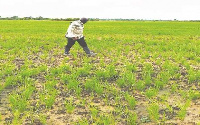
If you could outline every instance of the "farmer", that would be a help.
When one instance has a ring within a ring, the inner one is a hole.
[[[75,21],[71,22],[71,23],[68,28],[67,32],[65,36],[68,40],[68,42],[66,46],[65,47],[65,51],[64,55],[70,55],[69,50],[70,52],[70,49],[75,43],[77,41],[83,49],[88,56],[93,56],[97,54],[92,52],[91,52],[88,47],[86,42],[85,41],[83,34],[83,30],[84,28],[83,24],[84,24],[89,20],[86,18],[82,18],[79,20]]]

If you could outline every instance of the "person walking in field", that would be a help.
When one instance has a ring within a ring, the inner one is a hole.
[[[83,49],[88,56],[93,56],[97,54],[92,52],[91,52],[87,45],[87,43],[85,41],[83,34],[84,24],[89,20],[86,18],[82,18],[79,20],[71,22],[71,24],[69,26],[65,36],[67,38],[68,42],[66,46],[65,47],[65,51],[64,55],[70,55],[70,48],[75,44],[76,40]]]

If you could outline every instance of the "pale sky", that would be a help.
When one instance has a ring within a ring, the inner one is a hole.
[[[9,17],[14,16],[25,17],[29,16],[36,17],[40,16],[50,18],[73,18],[77,17],[78,18],[84,17],[91,18],[119,18],[142,19],[146,19],[171,20],[175,19],[180,20],[200,20],[200,0],[0,0],[0,17]]]

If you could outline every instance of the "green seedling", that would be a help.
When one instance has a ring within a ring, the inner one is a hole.
[[[69,78],[67,77],[70,77],[66,74],[61,74],[61,78],[60,76],[61,81],[65,84],[68,84],[69,82]]]
[[[188,95],[189,97],[189,99],[194,100],[196,100],[200,98],[200,92],[199,91],[191,90],[190,90]]]
[[[110,65],[105,68],[109,71],[108,72],[109,78],[111,78],[117,75],[117,73],[115,69],[115,66],[114,65]]]
[[[177,92],[178,88],[178,85],[174,83],[174,84],[171,85],[171,92],[173,93]]]
[[[136,89],[142,91],[144,90],[145,86],[145,85],[144,81],[140,80],[135,84]]]
[[[40,72],[40,70],[36,68],[32,69],[28,68],[24,68],[20,73],[20,74],[22,77],[23,78],[29,78],[29,77],[38,75]]]
[[[44,103],[45,102],[46,94],[41,92],[39,94],[40,101]]]
[[[153,69],[152,64],[148,63],[145,63],[144,68],[144,72],[146,72],[146,74],[152,74],[153,73]]]
[[[130,125],[137,125],[137,114],[135,113],[130,113],[128,114],[127,123]]]
[[[199,80],[200,76],[197,76],[200,74],[199,71],[195,71],[194,69],[190,69],[188,72],[188,79],[190,84],[194,82],[199,81],[198,78]]]
[[[155,82],[155,87],[158,89],[162,89],[163,88],[165,83],[161,80],[156,79]]]
[[[4,87],[13,86],[17,84],[17,80],[15,76],[10,76],[6,78],[5,81]]]
[[[122,88],[123,87],[127,84],[125,79],[123,78],[119,78],[116,82],[118,86]]]
[[[164,84],[168,84],[170,78],[170,74],[166,72],[164,72],[160,73],[160,75],[161,79]]]
[[[89,75],[90,70],[86,68],[79,68],[77,71],[78,76],[85,77]]]
[[[73,105],[72,100],[69,101],[67,100],[66,99],[65,106],[67,113],[71,114],[71,112],[72,114],[75,109],[75,106]]]
[[[96,77],[100,80],[104,80],[108,78],[109,76],[109,72],[108,71],[98,70],[96,72]]]
[[[185,117],[187,112],[187,108],[189,107],[191,102],[189,101],[191,100],[187,100],[185,104],[181,105],[179,105],[180,109],[177,114],[177,117],[182,120],[184,120]]]
[[[14,125],[21,125],[22,123],[22,119],[20,117],[20,113],[21,115],[20,111],[16,110],[15,112],[14,110],[14,118],[12,122]]]
[[[99,111],[98,110],[97,108],[93,107],[91,108],[90,109],[91,115],[93,119],[96,119]]]
[[[28,86],[24,89],[26,90],[22,92],[22,94],[26,101],[27,100],[31,97],[31,96],[35,90],[35,87],[31,85]]]
[[[95,91],[98,95],[101,95],[102,94],[104,89],[103,90],[103,86],[99,83],[96,83],[94,87]]]
[[[137,69],[136,65],[131,64],[127,64],[126,66],[126,70],[130,71],[131,72],[136,72],[137,70]]]
[[[79,120],[77,124],[75,125],[89,125],[88,120],[86,119],[82,120]]]
[[[50,69],[50,74],[54,76],[55,76],[61,73],[61,69],[59,68],[54,68]]]
[[[154,88],[148,88],[150,89],[146,90],[145,95],[149,98],[155,97],[158,93],[158,89]]]
[[[46,95],[46,97],[44,101],[45,104],[47,108],[51,108],[55,101],[56,95],[55,93],[57,92],[52,92],[52,94],[48,95]],[[56,90],[55,89],[55,91],[56,91]]]
[[[95,83],[98,81],[95,79],[93,80],[87,80],[85,84],[85,89],[88,91],[93,91],[94,89]]]
[[[173,108],[172,105],[168,105],[170,104],[166,102],[165,104],[166,108],[170,111],[171,114],[173,112]]]
[[[39,117],[40,122],[43,124],[47,124],[47,116],[44,114],[40,114]]]
[[[75,90],[77,87],[78,89],[79,81],[72,79],[71,81],[70,79],[67,86],[69,90]]]
[[[57,90],[54,88],[56,84],[56,81],[50,81],[44,84],[44,92],[42,92],[39,94],[40,96],[41,103],[42,101],[46,106],[46,108],[51,108],[55,101],[57,94]]]
[[[115,124],[115,120],[111,115],[105,116],[106,115],[101,115],[100,118],[101,121],[99,121],[99,124],[108,125],[114,125]]]
[[[68,65],[63,64],[58,67],[61,69],[61,72],[67,73],[71,71],[71,67]]]
[[[81,96],[82,88],[81,87],[77,87],[75,90],[77,96],[80,97]]]
[[[132,86],[136,83],[136,81],[135,74],[130,72],[126,72],[124,76],[125,81],[127,85]]]
[[[12,110],[19,110],[21,112],[25,111],[26,108],[28,104],[27,100],[24,99],[26,98],[21,98],[21,96],[17,94],[13,95],[11,95],[9,96],[9,100]]]
[[[129,105],[131,109],[134,109],[136,104],[136,101],[134,97],[130,95],[126,92],[124,96],[125,96],[125,98]]]
[[[120,98],[122,98],[118,95],[116,95],[115,99],[114,97],[115,101],[115,104],[119,104],[120,102]]]
[[[91,92],[95,92],[100,95],[101,93],[102,95],[104,88],[103,90],[103,86],[104,85],[100,84],[99,80],[98,80],[94,78],[90,80],[88,80],[86,81],[85,86],[86,90]]]
[[[183,90],[179,90],[180,93],[183,98],[186,99],[188,98],[188,91]]]
[[[25,108],[26,110],[28,104],[28,100],[32,94],[35,89],[32,85],[28,85],[30,86],[26,86],[26,88],[22,88],[22,92],[20,94],[16,93],[14,93],[9,96],[9,100],[12,108],[14,110],[19,110],[21,112],[25,111]]]
[[[151,120],[155,122],[158,122],[159,120],[159,105],[157,103],[154,103],[150,104],[147,108],[148,113]]]
[[[144,79],[145,83],[145,85],[151,85],[152,81],[151,75],[148,73],[149,74],[145,75]]]
[[[10,76],[12,74],[15,68],[15,66],[14,65],[10,63],[9,65],[9,63],[6,65],[1,65],[2,69],[1,67],[0,79],[1,77]]]

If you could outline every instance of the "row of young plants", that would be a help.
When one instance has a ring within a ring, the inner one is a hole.
[[[143,68],[148,72],[146,72],[142,73],[144,74],[145,82],[143,80],[139,80],[136,84],[136,78],[134,74],[134,71],[137,71],[135,66],[134,65],[132,70],[130,67],[129,71],[130,70],[133,72],[128,71],[124,76],[118,78],[116,81],[118,87],[130,87],[135,84],[135,89],[132,89],[133,90],[138,90],[145,93],[146,96],[151,99],[153,97],[157,96],[159,89],[163,89],[169,83],[170,77],[169,78],[170,71],[169,73],[163,72],[159,73],[156,78],[159,80],[156,80],[155,85],[152,85],[152,83],[151,79],[154,72],[152,68],[152,65],[148,64]],[[112,72],[112,75],[109,75],[109,70],[111,69],[107,68],[110,69],[106,72],[104,69],[103,72],[96,71],[96,74],[92,74],[95,76],[93,76],[88,73],[84,75],[80,75],[79,72],[80,74],[79,69],[76,73],[72,74],[75,79],[77,78],[77,80],[79,76],[83,77],[88,77],[83,88],[81,89],[86,89],[87,91],[94,92],[101,95],[102,94],[106,91],[102,88],[109,88],[109,76],[114,76],[118,74],[115,70],[115,73]],[[68,89],[75,89],[76,92],[79,92],[77,88],[80,87],[78,82],[76,80],[72,81],[70,79],[67,86],[69,86]],[[135,104],[136,101],[135,101],[134,97],[128,96],[126,92],[125,98],[127,99],[125,99],[129,105],[129,106],[134,108]],[[192,94],[190,95],[191,97],[188,98],[193,99],[198,99],[199,94],[198,91],[192,90],[193,95],[195,92],[196,94],[192,96]],[[176,68],[173,69],[175,70],[168,70],[171,71],[173,74],[173,72],[177,72],[179,70]],[[172,92],[176,91],[177,92],[178,90],[172,87],[171,89]],[[72,78],[72,76],[70,76],[67,78]],[[154,121],[157,121],[159,120],[157,116],[157,120]],[[108,84],[105,85],[106,81]],[[145,83],[146,85],[148,87],[145,87]],[[109,66],[107,67],[111,67],[113,66]],[[81,70],[83,70],[82,67]],[[67,81],[66,79],[65,83]],[[129,90],[128,90],[126,91],[131,91]],[[180,90],[178,91],[183,91],[181,90]],[[156,119],[154,118],[153,118],[151,119]],[[103,75],[106,74],[108,75]],[[133,75],[129,75],[132,74],[133,74]],[[96,76],[95,78],[93,77]]]
[[[59,76],[61,75],[64,82],[67,83],[68,90],[75,89],[76,95],[80,96],[82,88],[79,86],[80,82],[78,81],[79,77],[90,77],[86,81],[84,85],[84,89],[88,91],[97,93],[99,95],[103,94],[105,89],[103,88],[108,88],[109,84],[104,85],[104,82],[109,82],[110,79],[116,81],[116,85],[121,88],[126,87],[130,87],[134,86],[132,90],[138,90],[144,92],[148,98],[155,97],[159,90],[163,88],[165,84],[168,84],[169,80],[169,76],[173,76],[179,69],[175,66],[174,68],[168,64],[164,64],[163,67],[167,71],[162,73],[158,73],[156,77],[152,77],[155,75],[152,65],[150,63],[146,63],[143,68],[141,75],[141,79],[137,80],[136,75],[141,73],[137,73],[137,66],[130,64],[120,71],[126,71],[121,73],[114,68],[113,64],[107,65],[105,69],[93,71],[90,69],[94,66],[87,66],[79,67],[75,70],[70,67],[66,65],[62,65],[58,67],[50,69],[50,73],[46,75],[47,81],[51,81],[53,78],[51,77]],[[14,93],[15,96],[10,95],[10,101],[12,109],[20,112],[24,111],[27,105],[27,101],[34,89],[28,81],[28,89],[24,92],[19,96],[18,94]],[[54,103],[56,95],[56,90],[54,87],[57,81],[53,81],[45,84],[45,91],[42,93],[40,93],[40,100],[45,104],[47,108],[50,108]],[[40,73],[40,72],[47,71],[47,67],[43,66],[33,69],[29,69],[23,70],[22,66],[21,71],[19,77],[24,82],[31,77]],[[132,97],[126,93],[125,95],[125,99],[131,108],[133,110],[135,105],[136,105],[134,97]],[[191,90],[189,96],[190,99],[198,99],[199,95],[198,91]],[[13,85],[19,79],[15,80],[11,77],[7,77],[6,85]],[[156,78],[155,85],[152,85],[152,78]],[[66,103],[67,108],[68,110],[72,102]],[[176,89],[175,85],[172,91],[175,92],[177,88]],[[30,93],[25,96],[23,93]],[[64,76],[63,72],[68,74]],[[186,94],[185,98],[189,97],[188,96]],[[17,104],[19,100],[21,103]],[[122,73],[124,75],[118,75]],[[73,110],[73,105],[72,108]],[[154,119],[156,118],[151,118]]]
[[[116,124],[121,123],[128,124],[132,124],[149,122],[164,123],[171,119],[175,119],[177,117],[182,120],[186,117],[187,109],[193,102],[198,101],[200,97],[199,88],[199,50],[199,41],[198,30],[196,30],[197,25],[188,23],[174,24],[173,27],[178,28],[177,25],[188,26],[195,30],[189,31],[185,30],[174,32],[168,27],[173,25],[164,22],[159,24],[151,22],[145,24],[142,22],[93,22],[85,27],[86,40],[91,49],[99,54],[95,57],[89,58],[84,55],[81,47],[75,44],[71,50],[72,57],[63,57],[62,54],[66,41],[63,35],[66,29],[66,22],[22,22],[29,25],[24,28],[32,29],[27,31],[23,30],[19,27],[21,22],[17,22],[2,22],[6,25],[15,25],[15,28],[1,30],[3,32],[0,36],[1,48],[1,70],[0,74],[1,82],[0,91],[4,91],[7,87],[12,86],[19,88],[9,96],[9,100],[12,111],[14,117],[12,122],[16,125],[21,118],[24,120],[30,118],[33,123],[35,119],[39,119],[44,125],[48,120],[45,111],[49,111],[53,109],[61,90],[59,86],[64,84],[65,91],[69,92],[72,97],[71,99],[65,99],[64,104],[67,113],[72,115],[77,113],[78,105],[83,105],[88,111],[87,117],[73,123],[82,124]],[[113,107],[114,110],[104,113],[99,106],[87,108],[87,106],[92,104],[95,98],[101,100],[104,105]],[[143,101],[145,110],[143,117],[138,112],[138,107]],[[176,102],[173,106],[170,102],[171,96],[177,96],[180,103]],[[77,104],[75,99],[85,100],[85,104]],[[29,115],[34,112],[34,107],[39,111],[36,115]],[[38,83],[42,86],[41,90],[36,87]],[[53,24],[57,26],[53,28],[49,26]],[[32,102],[36,102],[37,105],[32,106]],[[34,100],[35,94],[37,98]],[[162,95],[163,91],[166,94]]]

